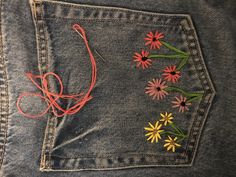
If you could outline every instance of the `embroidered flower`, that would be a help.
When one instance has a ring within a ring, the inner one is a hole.
[[[174,123],[171,121],[173,118],[172,113],[169,113],[169,115],[166,111],[165,114],[161,113],[160,116],[161,114],[162,119],[159,120],[162,121],[163,121],[165,126],[169,123]]]
[[[156,31],[155,34],[152,32],[150,32],[148,33],[146,38],[143,39],[147,41],[145,44],[146,45],[150,45],[150,49],[157,49],[155,48],[159,49],[162,44],[159,39],[165,38],[164,37],[163,33],[158,33],[160,32]]]
[[[145,93],[152,97],[154,99],[158,99],[156,100],[163,99],[167,94],[168,96],[168,92],[164,90],[164,89],[168,87],[168,86],[165,85],[166,82],[161,80],[162,79],[153,79],[153,80],[148,82],[148,86],[144,89],[146,89]]]
[[[144,127],[145,130],[150,131],[144,135],[146,136],[150,136],[146,139],[149,141],[150,140],[152,144],[155,140],[156,144],[160,138],[161,139],[160,133],[164,131],[165,130],[161,130],[159,129],[163,126],[162,125],[161,123],[160,125],[158,120],[155,124],[155,126],[153,125],[149,122],[149,126],[151,127]]]
[[[179,80],[180,76],[180,71],[176,70],[176,66],[174,65],[175,66],[170,66],[165,68],[164,71],[165,72],[161,75],[163,75],[165,80],[170,81],[174,83],[175,83]]]
[[[177,138],[176,136],[173,140],[170,136],[167,137],[169,138],[165,140],[166,144],[165,142],[164,147],[166,147],[168,152],[170,150],[172,149],[172,152],[175,152],[176,147],[180,147],[181,145],[177,143],[176,142]]]
[[[187,102],[187,98],[182,96],[182,95],[178,98],[179,97],[175,97],[176,101],[172,101],[173,104],[175,104],[171,107],[176,108],[180,107],[179,108],[179,112],[183,112],[182,113],[186,110],[187,112],[189,110],[188,106],[192,105],[191,104],[190,102]]]
[[[136,52],[134,56],[133,57],[135,62],[137,62],[137,66],[136,64],[137,67],[142,67],[142,69],[148,68],[151,64],[151,62],[152,60],[148,58],[149,52],[142,50],[141,53],[142,54],[140,54]]]

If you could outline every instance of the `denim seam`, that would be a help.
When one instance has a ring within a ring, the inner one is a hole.
[[[50,165],[51,158],[51,154],[54,142],[55,136],[55,128],[57,118],[53,116],[52,112],[51,114],[50,112],[48,116],[49,130],[49,135],[51,135],[52,136],[48,136],[49,140],[48,145],[48,156],[45,155],[45,158],[49,157],[47,158],[49,159],[45,159],[46,166],[47,168],[51,168],[51,163]],[[42,65],[42,69],[46,72],[44,73],[49,72],[48,70],[49,66],[48,68],[49,59],[48,54],[49,54],[48,49],[48,42],[46,32],[47,31],[44,23],[43,14],[43,7],[41,3],[40,5],[40,11],[39,15],[41,16],[42,26],[43,33],[45,41],[45,62],[44,69]],[[50,83],[48,85],[50,88]],[[50,121],[51,120],[53,121]]]
[[[0,84],[0,95],[1,93],[0,100],[0,136],[1,140],[0,145],[0,169],[1,169],[5,155],[5,151],[7,140],[8,123],[9,107],[9,101],[8,84],[8,80],[6,63],[3,52],[3,48],[2,29],[2,16],[3,12],[2,10],[3,4],[2,0],[0,0],[0,82],[1,80],[2,84]]]
[[[200,81],[201,83],[202,88],[204,88],[202,81],[199,76],[199,73],[197,69],[195,61],[193,55],[194,57],[192,50],[189,46],[188,36],[189,38],[189,36],[186,29],[185,30],[185,26],[181,24],[182,25],[182,29],[185,35],[186,35],[186,39],[184,40],[186,40],[188,49],[190,53],[190,58],[188,59],[192,59],[193,65]],[[194,161],[193,160],[188,153],[189,146],[189,142],[195,142],[195,138],[193,138],[193,133],[192,133],[196,127],[194,126],[195,124],[196,118],[195,118],[191,125],[191,128],[188,134],[189,140],[188,138],[186,147],[185,151],[185,155],[186,153],[188,157],[188,162]],[[205,92],[204,90],[204,94],[199,105],[198,106],[197,113],[205,97]],[[191,155],[194,150],[194,149],[189,152],[192,152],[190,153]],[[196,45],[196,41],[194,41],[195,46]],[[191,114],[191,116],[194,116],[194,114]],[[191,26],[192,28],[194,27],[192,26]],[[196,115],[195,117],[197,117]]]
[[[101,155],[95,155],[89,156],[92,154],[84,154],[80,156],[72,157],[60,156],[56,155],[52,155],[52,157],[54,157],[64,159],[74,159],[85,158],[83,159],[90,158],[110,158],[115,156],[113,155],[117,156],[117,157],[122,155],[123,156],[128,154],[132,156],[133,154],[133,156],[137,155],[144,156],[142,155],[149,156],[160,156],[159,154],[149,153],[141,153],[143,152],[138,153],[134,153],[130,152],[132,153],[108,153]],[[174,155],[169,157],[173,157],[177,155],[179,156],[183,155],[183,153],[179,153],[175,152],[177,153],[173,154]]]
[[[37,49],[38,57],[38,67],[40,74],[46,73],[47,71],[47,58],[48,54],[47,43],[47,38],[46,38],[44,22],[42,19],[42,8],[41,4],[33,4],[31,0],[29,0],[31,8],[32,14],[34,21],[36,32]],[[40,168],[50,168],[49,164],[50,158],[51,147],[52,145],[51,140],[49,143],[47,142],[53,138],[50,136],[51,124],[49,116],[48,115],[48,120],[45,132],[49,131],[47,132],[49,133],[45,133],[42,149],[41,157]],[[49,154],[50,155],[45,155],[45,154]]]
[[[126,20],[130,22],[132,21],[136,21],[137,24],[137,21],[144,22],[146,21],[150,23],[161,23],[159,22],[158,21],[158,19],[156,19],[157,21],[154,21],[154,19],[150,20],[151,19],[143,19],[144,17],[155,18],[155,17],[158,18],[162,19],[163,21],[162,23],[171,23],[172,25],[176,23],[176,20],[179,20],[178,23],[179,24],[179,21],[182,20],[182,19],[187,17],[187,15],[183,15],[183,17],[179,16],[172,16],[174,15],[170,16],[162,14],[155,13],[149,14],[148,12],[144,11],[133,11],[130,9],[121,9],[124,10],[126,15],[128,14],[131,15],[139,15],[136,17],[132,20],[129,18],[118,17],[102,18],[101,19],[94,17],[95,18],[85,17],[79,17],[78,15],[78,18],[59,16],[51,15],[50,17],[66,18],[71,19],[84,19],[99,20],[103,19],[108,21],[111,20],[114,22],[113,20]],[[87,8],[86,8],[82,6],[75,6],[77,7],[72,7],[76,9],[91,10],[91,7]],[[119,10],[109,9],[109,12],[113,13],[116,12],[120,12]],[[100,10],[104,10],[101,8],[93,8],[98,11]],[[53,6],[60,5],[61,7],[61,4],[53,4]],[[168,22],[168,20],[173,20],[174,18],[174,21]],[[63,4],[62,6],[68,7],[67,6]],[[45,3],[45,1],[41,1],[44,3]],[[46,12],[45,15],[46,17]],[[51,5],[50,3],[49,5]],[[107,10],[106,8],[105,10]],[[176,13],[175,15],[177,15]]]
[[[46,138],[44,144],[46,146],[50,146],[49,151],[53,150],[52,149],[54,137],[54,132],[56,127],[53,125],[57,125],[55,123],[51,123],[52,121],[56,121],[54,117],[49,117],[48,122],[48,128],[45,133],[45,138],[47,135],[48,137],[50,133],[52,137],[51,137],[49,141],[48,138]],[[192,148],[191,153],[188,157],[192,157],[187,160],[190,161],[190,166],[191,166],[196,149],[195,147],[199,143],[195,143],[196,140],[199,141],[199,138],[202,132],[202,130],[198,130],[197,135],[195,138],[189,138],[189,142],[193,140],[194,144]],[[194,127],[196,120],[197,119],[195,119],[192,127],[190,133],[193,137],[194,128],[199,128],[201,129],[204,125],[204,124],[200,122],[199,125],[195,127]],[[170,157],[169,156],[165,156],[168,162],[172,162],[171,164],[167,165],[166,164],[162,165],[153,165],[156,166],[181,166],[185,164],[174,165],[173,163],[173,160],[169,160]],[[203,57],[199,56],[200,59],[198,60],[200,61],[199,65],[204,67],[202,72],[205,76],[207,71],[204,65],[204,64],[201,63],[201,60],[203,60]],[[207,102],[204,101],[207,101],[203,99],[205,99],[207,95],[202,98],[200,105],[208,103],[212,100],[212,96],[210,96],[210,97]],[[196,44],[198,46],[197,51],[196,49],[198,55],[200,49],[197,40],[196,42],[196,37],[193,33],[193,35],[195,42],[195,46]],[[204,109],[205,116],[201,116],[206,118],[201,118],[201,120],[199,121],[203,121],[206,119],[207,115],[206,111]],[[45,161],[48,160],[49,162],[50,164],[51,157],[51,153],[50,151],[49,153],[50,158],[48,159],[44,159]],[[187,23],[189,23],[190,17],[187,15],[185,15],[185,17],[187,16]],[[204,78],[207,79],[208,79],[208,80],[207,84],[209,84],[209,75],[208,75]],[[191,26],[190,31],[195,29],[194,28],[193,25],[188,25]],[[189,143],[186,149],[186,155],[190,145],[189,147]],[[49,164],[46,169],[50,169],[51,167],[51,165]],[[211,90],[211,95],[214,94],[214,90]],[[132,166],[128,165],[129,166],[126,165],[127,168],[132,168]],[[190,46],[189,49],[193,55],[193,48],[191,51]],[[43,27],[44,33],[45,35],[45,27]],[[41,170],[45,170],[45,168],[41,168]],[[199,75],[198,71],[196,68],[196,71],[198,74]],[[144,165],[147,166],[154,166],[152,165]],[[41,15],[43,13],[41,8]],[[189,46],[189,42],[187,40],[188,45]],[[201,84],[202,82],[202,78],[201,80],[200,78]],[[177,157],[173,159],[177,159],[178,161]],[[97,164],[96,166],[98,168],[99,168]],[[52,169],[57,169],[53,167]],[[164,17],[164,14],[161,15]],[[210,86],[209,89],[212,89]],[[43,21],[43,17],[41,20]],[[203,88],[204,88],[203,84],[202,84]],[[208,105],[208,109],[209,111],[209,107]],[[95,157],[93,158],[97,158],[99,157]],[[137,166],[141,166],[143,165],[139,165]],[[90,168],[87,170],[91,170]],[[122,19],[118,20],[121,21]],[[192,155],[193,153],[193,156],[189,156]],[[184,159],[179,159],[181,160],[183,160]],[[199,78],[201,77],[199,76],[198,76]],[[200,110],[196,111],[199,112],[199,111]],[[42,152],[45,153],[45,152],[46,151]],[[187,163],[186,160],[185,163]],[[102,166],[103,168],[105,167],[103,166]],[[62,167],[59,168],[62,169]],[[114,169],[114,167],[111,168]],[[117,20],[119,19],[114,19]],[[69,158],[72,159],[74,158]]]
[[[133,20],[122,19],[116,18],[118,19],[107,19],[103,18],[105,19],[87,18],[79,18],[81,19],[75,18],[67,18],[55,16],[56,17],[44,17],[44,19],[54,19],[71,20],[76,20],[85,21],[102,22],[109,22],[118,23],[116,24],[123,23],[121,24],[125,23],[130,24],[132,23],[140,25],[144,25],[157,26],[168,27],[177,28],[177,25],[179,25],[179,22],[175,24],[176,23],[171,23],[171,25],[167,25],[163,23],[164,24],[153,24],[141,23],[137,23],[137,21]],[[174,25],[176,26],[173,26]]]
[[[85,9],[104,10],[108,10],[113,12],[122,11],[127,12],[131,12],[135,13],[140,14],[140,13],[152,16],[161,16],[165,18],[171,18],[176,19],[185,18],[188,16],[185,14],[168,14],[160,13],[145,11],[129,9],[130,8],[117,7],[101,6],[93,5],[77,4],[64,2],[52,0],[35,0],[35,2],[40,2],[51,5],[55,6],[58,5],[66,7],[79,8]]]
[[[119,153],[115,154],[117,153],[112,154],[108,153],[109,154],[102,154],[104,155],[108,155],[106,156],[99,156],[83,157],[72,157],[74,158],[68,157],[61,157],[53,155],[50,157],[54,157],[57,158],[61,160],[78,160],[95,159],[107,159],[107,160],[112,158],[116,159],[120,158],[123,159],[125,158],[121,158],[128,155],[129,155],[131,156],[126,159],[132,158],[136,155],[140,156],[139,157],[139,159],[144,158],[145,160],[144,156],[149,158],[150,157],[160,158],[161,157],[167,158],[171,158],[175,160],[180,160],[176,158],[176,154],[173,156],[157,155],[159,154],[153,155],[146,154],[142,153],[132,154],[126,153],[128,154],[124,153]],[[178,163],[175,164],[179,165]],[[156,162],[157,161],[153,162],[156,163]],[[178,157],[180,156],[179,154]],[[182,160],[184,159],[179,159]],[[171,163],[172,165],[172,160]]]
[[[198,116],[203,117],[199,120],[197,120],[197,117],[194,119],[192,131],[190,132],[194,131],[194,128],[198,128],[197,133],[195,130],[196,137],[192,136],[192,139],[188,139],[188,143],[189,142],[195,143],[194,144],[192,148],[193,150],[191,151],[192,153],[188,155],[190,159],[190,163],[193,164],[195,156],[196,156],[197,150],[201,135],[202,135],[204,124],[208,116],[209,111],[211,107],[212,101],[214,99],[215,93],[216,93],[212,82],[204,61],[204,57],[203,57],[199,43],[199,42],[191,17],[190,17],[186,19],[187,25],[191,27],[189,29],[184,27],[183,29],[187,37],[186,38],[189,50],[191,51],[191,55],[194,56],[193,50],[196,50],[197,52],[195,56],[197,59],[193,60],[195,68],[202,86],[204,88],[204,92],[205,92],[198,109],[198,114],[201,109],[204,110],[201,112],[205,114],[202,116]],[[193,42],[195,47],[191,47],[190,45],[189,36],[193,36]],[[194,126],[194,124],[198,121],[199,121],[198,125]],[[186,153],[187,152],[189,148],[189,144],[186,149]],[[206,96],[206,93],[209,89],[210,91]],[[204,78],[200,76],[204,74]],[[205,103],[208,106],[204,106]],[[206,97],[209,95],[208,99]],[[202,108],[201,107],[200,109],[201,105],[203,105]],[[204,87],[208,87],[207,89]]]
[[[109,167],[101,168],[103,167],[96,169],[98,168],[82,168],[78,169],[64,168],[63,169],[59,168],[43,169],[41,170],[47,172],[54,171],[63,172],[67,172],[84,171],[104,171],[121,170],[129,169],[140,168],[144,168],[161,167],[165,167],[174,168],[179,167],[179,166],[173,165],[169,166],[165,165],[133,165],[131,166],[127,166],[119,167],[107,168]],[[180,167],[186,168],[191,166],[187,164],[185,166],[185,164]]]
[[[117,168],[124,168],[122,167],[128,168],[132,168],[132,166],[140,167],[144,166],[148,167],[155,166],[175,167],[190,166],[192,165],[188,163],[181,163],[183,164],[178,163],[174,163],[171,161],[164,164],[160,164],[155,161],[149,162],[151,161],[145,161],[142,163],[147,163],[145,164],[139,164],[141,163],[140,161],[136,162],[132,162],[135,164],[133,164],[129,162],[125,163],[126,162],[119,162],[114,165],[116,166],[109,165],[111,166],[98,164],[93,165],[96,167],[84,167],[84,166],[79,164],[75,165],[76,163],[80,163],[81,160],[84,161],[85,159],[76,159],[72,158],[74,159],[57,159],[57,163],[61,164],[62,163],[66,165],[61,165],[58,167],[53,166],[53,164],[51,164],[52,168],[50,169],[69,169],[77,171],[78,170],[82,169],[86,169],[90,170],[91,168],[99,170],[103,170],[104,168],[108,168],[112,170],[112,169]],[[66,167],[68,162],[69,161],[73,161],[73,165],[69,167]],[[102,158],[93,158],[93,161],[95,161],[99,159],[104,159]],[[47,169],[40,169],[43,170],[49,170]],[[107,160],[107,158],[103,158],[106,160]],[[53,161],[50,162],[53,163]],[[175,158],[174,160],[176,160]]]

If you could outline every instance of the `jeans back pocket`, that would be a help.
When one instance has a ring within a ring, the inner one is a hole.
[[[63,93],[67,94],[88,93],[87,100],[79,110],[72,113],[59,116],[50,111],[43,145],[40,169],[44,171],[55,170],[73,170],[114,169],[136,167],[167,166],[188,166],[192,164],[197,150],[198,143],[206,117],[215,93],[203,59],[195,29],[189,15],[181,14],[162,14],[121,8],[85,5],[55,1],[43,1],[31,1],[33,18],[35,22],[38,51],[39,70],[42,75],[52,72],[59,76],[63,84]],[[55,100],[62,109],[73,107],[77,100],[63,99]],[[58,94],[61,90],[61,84],[55,79],[47,79],[51,89]],[[94,57],[95,63],[90,60]]]

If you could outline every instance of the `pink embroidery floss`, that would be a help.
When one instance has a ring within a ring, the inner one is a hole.
[[[63,90],[64,90],[62,81],[60,77],[56,74],[52,72],[49,72],[45,74],[41,75],[34,75],[31,73],[27,73],[26,76],[37,88],[43,92],[43,95],[42,95],[38,93],[34,93],[26,92],[19,95],[17,102],[17,106],[19,113],[20,113],[26,117],[31,118],[37,118],[42,116],[46,114],[49,110],[51,107],[53,114],[57,117],[62,117],[65,115],[69,115],[74,114],[80,111],[87,102],[93,98],[90,94],[94,87],[96,82],[97,76],[97,70],[96,61],[89,46],[85,31],[84,30],[79,24],[74,24],[72,28],[81,35],[82,38],[86,46],[90,59],[92,67],[92,73],[90,86],[87,91],[86,94],[80,93],[81,94],[67,95],[63,94]],[[28,96],[34,96],[39,97],[44,100],[47,104],[48,105],[46,109],[42,112],[38,114],[35,115],[29,114],[23,111],[20,105],[20,103],[23,97],[27,97]],[[60,88],[59,93],[50,92],[47,79],[48,76],[52,76],[56,78],[56,79],[59,83]],[[72,99],[76,101],[76,103],[72,106],[67,109],[63,109],[57,102],[58,99]],[[41,87],[39,83],[38,85],[37,79],[41,79],[42,86]]]

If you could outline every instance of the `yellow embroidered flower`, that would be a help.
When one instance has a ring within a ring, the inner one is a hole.
[[[159,129],[163,126],[162,125],[161,123],[160,125],[158,120],[155,124],[156,125],[152,125],[149,121],[149,126],[151,127],[144,127],[145,131],[146,130],[150,132],[144,135],[146,136],[150,136],[146,139],[148,140],[152,140],[151,141],[152,144],[155,140],[156,142],[157,143],[159,139],[161,139],[160,133],[164,131],[165,130],[161,130]]]
[[[166,147],[168,152],[170,150],[172,149],[173,152],[175,152],[175,148],[178,147],[182,146],[181,145],[177,143],[176,142],[177,138],[176,136],[173,140],[170,136],[167,137],[169,138],[165,140],[166,144],[164,144],[164,147]]]
[[[167,111],[165,114],[161,113],[160,116],[161,114],[162,119],[159,120],[162,121],[163,121],[165,126],[168,124],[166,123],[174,123],[171,121],[173,118],[172,113],[169,113],[168,115]]]

